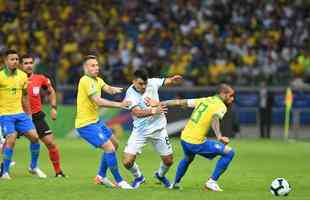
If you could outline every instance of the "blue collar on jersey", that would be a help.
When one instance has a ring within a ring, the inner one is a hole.
[[[143,94],[139,92],[133,84],[133,88],[138,94],[142,95]]]

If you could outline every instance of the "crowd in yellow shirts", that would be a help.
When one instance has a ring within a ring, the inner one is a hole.
[[[153,76],[169,76],[175,74],[183,75],[189,85],[217,84],[222,81],[243,85],[251,85],[263,79],[267,80],[271,85],[284,84],[292,77],[299,77],[307,79],[310,75],[310,50],[309,34],[310,26],[309,1],[267,0],[236,0],[232,1],[224,0],[173,0],[169,1],[149,0],[114,1],[110,0],[100,1],[62,0],[48,1],[35,1],[31,0],[9,1],[0,0],[0,20],[1,24],[0,39],[0,51],[10,48],[15,48],[18,52],[23,53],[30,51],[36,55],[37,71],[42,72],[47,72],[56,77],[58,82],[62,84],[75,84],[82,73],[81,66],[82,59],[85,54],[96,53],[102,66],[102,71],[108,82],[127,83],[131,80],[133,71],[142,67],[148,68]]]

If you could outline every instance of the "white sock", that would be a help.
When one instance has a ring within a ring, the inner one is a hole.
[[[162,161],[160,164],[159,170],[158,168],[158,173],[160,177],[166,176],[165,175],[168,171],[170,167],[170,166],[165,165]]]
[[[134,163],[132,167],[129,169],[128,170],[132,173],[135,178],[137,178],[141,176],[142,174],[140,170],[138,165],[135,163]]]

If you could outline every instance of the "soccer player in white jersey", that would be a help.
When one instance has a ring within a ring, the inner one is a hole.
[[[167,122],[164,113],[166,112],[166,108],[161,106],[157,107],[148,107],[145,101],[148,98],[156,100],[159,100],[158,89],[162,86],[167,86],[177,84],[182,81],[182,77],[178,75],[168,78],[148,78],[147,72],[143,70],[137,70],[134,74],[134,79],[131,86],[127,90],[125,99],[131,102],[130,110],[133,117],[133,128],[131,136],[130,136],[124,151],[123,164],[133,175],[135,179],[132,184],[133,188],[137,188],[146,181],[138,166],[135,161],[137,154],[141,154],[143,146],[148,142],[151,142],[156,151],[158,152],[161,157],[162,161],[159,168],[155,173],[155,176],[165,187],[170,188],[170,182],[165,176],[173,162],[173,152],[166,129]]]

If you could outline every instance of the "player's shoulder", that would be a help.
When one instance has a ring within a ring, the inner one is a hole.
[[[17,76],[24,78],[27,78],[27,74],[23,71],[19,69],[16,69]]]
[[[152,83],[153,84],[159,82],[163,82],[164,78],[160,78],[154,77],[153,78],[149,78],[148,81],[148,83]]]
[[[135,92],[135,88],[134,90],[133,85],[131,85],[127,88],[126,93],[126,95],[130,95],[134,93]]]
[[[79,81],[79,84],[84,84],[88,83],[92,81],[91,77],[90,77],[86,75],[85,75],[81,77]]]
[[[97,82],[101,85],[102,85],[102,86],[106,84],[106,82],[100,77],[96,77]]]
[[[43,80],[47,79],[47,77],[45,75],[41,74],[33,74],[31,77],[32,79]]]
[[[0,67],[0,74],[4,74],[5,72],[5,67]]]

